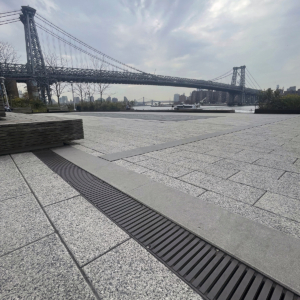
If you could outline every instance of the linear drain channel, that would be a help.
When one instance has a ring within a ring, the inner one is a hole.
[[[258,300],[300,300],[300,297],[268,278],[204,241],[161,215],[96,177],[78,167],[50,150],[35,151],[35,155],[77,190],[84,197],[143,246],[152,254],[189,285],[205,299],[216,299],[225,300],[229,299]]]

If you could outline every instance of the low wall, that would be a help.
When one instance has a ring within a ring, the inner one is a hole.
[[[78,139],[83,139],[84,137],[82,119],[69,120],[63,119],[55,119],[51,118],[50,120],[44,117],[43,120],[32,117],[27,119],[22,117],[22,113],[11,117],[7,116],[6,120],[0,121],[0,154],[6,154],[29,151],[37,149],[48,148],[54,145],[61,145],[65,142]],[[14,117],[20,115],[21,119]]]
[[[278,110],[274,109],[255,109],[255,113],[260,114],[300,114],[300,109],[293,110],[293,109]]]
[[[193,109],[188,109],[170,110],[138,110],[134,109],[136,110],[128,110],[128,112],[153,112],[151,113],[160,112],[167,112],[188,113],[235,113],[235,110],[211,110]]]
[[[3,117],[7,116],[6,115],[4,107],[4,103],[1,97],[0,100],[0,118]]]

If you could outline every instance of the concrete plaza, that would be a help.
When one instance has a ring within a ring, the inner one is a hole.
[[[53,149],[57,153],[175,221],[195,233],[246,262],[299,293],[300,289],[299,249],[300,241],[300,140],[299,132],[300,117],[291,115],[216,114],[119,112],[113,113],[90,113],[54,114],[58,117],[83,119],[85,139],[74,142],[69,146]],[[0,156],[0,167],[2,179],[0,186],[0,269],[1,275],[0,294],[2,299],[202,299],[194,291],[88,202],[64,180],[54,173],[34,155],[29,153]],[[283,241],[275,250],[274,241]],[[287,244],[290,253],[283,253]],[[208,217],[213,211],[216,219]],[[287,266],[297,268],[290,271]],[[176,209],[181,208],[180,215]],[[276,263],[270,266],[273,259]]]

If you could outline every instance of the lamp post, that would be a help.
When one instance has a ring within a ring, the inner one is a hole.
[[[72,95],[74,107],[74,112],[76,110],[75,105],[74,96],[73,85],[73,81],[70,81],[72,89]]]

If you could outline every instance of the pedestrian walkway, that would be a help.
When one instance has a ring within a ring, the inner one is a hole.
[[[0,238],[1,242],[0,253],[0,299],[202,299],[194,291],[170,271],[116,225],[84,199],[81,195],[62,179],[55,174],[32,153],[0,156],[0,168],[3,172],[4,178],[0,185]]]

